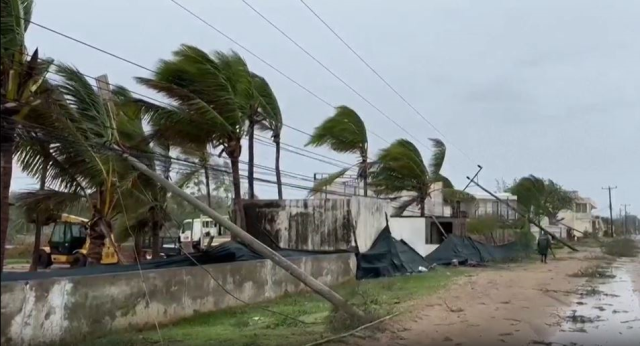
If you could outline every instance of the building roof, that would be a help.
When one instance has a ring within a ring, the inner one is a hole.
[[[517,196],[509,193],[494,193],[495,195],[501,199],[506,200],[514,201],[515,199],[517,202]],[[474,193],[473,195],[476,199],[481,200],[495,200],[495,198],[488,194]]]

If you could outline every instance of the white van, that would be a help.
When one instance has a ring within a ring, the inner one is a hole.
[[[194,250],[202,249],[202,247],[207,245],[211,237],[213,237],[212,245],[216,245],[226,241],[230,240],[230,236],[229,232],[212,219],[204,216],[199,217],[201,218],[188,219],[183,222],[180,234],[180,242],[185,249],[193,248]]]

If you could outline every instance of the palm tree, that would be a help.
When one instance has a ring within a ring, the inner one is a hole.
[[[0,198],[0,273],[4,262],[5,245],[9,219],[9,197],[12,172],[12,164],[16,130],[18,121],[22,120],[39,101],[34,94],[44,79],[51,62],[45,59],[40,59],[37,48],[33,53],[30,58],[25,45],[25,35],[29,27],[33,5],[33,0],[2,0],[0,12],[1,56],[0,67],[1,79],[1,102],[0,106],[2,134],[0,140],[1,147]]]
[[[156,161],[148,155],[148,140],[144,133],[140,115],[120,101],[120,96],[128,94],[125,88],[115,88],[112,98],[101,95],[78,70],[70,66],[60,64],[55,73],[63,78],[56,87],[64,96],[54,111],[56,116],[63,117],[49,133],[41,134],[50,140],[50,162],[47,180],[55,189],[20,194],[20,204],[31,210],[41,210],[47,206],[54,206],[58,210],[64,210],[74,205],[90,203],[93,214],[90,221],[89,231],[90,245],[87,255],[89,262],[100,263],[104,241],[110,241],[116,217],[120,215],[127,216],[144,215],[150,224],[159,223],[161,219],[162,194],[161,189],[142,174],[136,171],[119,155],[105,145],[117,146],[127,150],[150,167],[154,167]],[[24,158],[24,167],[44,166],[44,156],[33,155]]]
[[[262,77],[252,72],[252,78],[254,93],[254,104],[250,109],[249,117],[248,136],[249,151],[248,172],[249,199],[255,199],[254,180],[254,135],[256,126],[261,130],[270,132],[276,149],[275,162],[275,169],[279,201],[283,199],[282,184],[280,168],[280,142],[283,123],[281,111],[276,97],[267,81]]]
[[[198,148],[220,147],[231,161],[234,191],[236,222],[241,227],[244,223],[240,180],[239,161],[242,148],[241,143],[246,130],[247,115],[254,97],[251,74],[244,60],[235,52],[227,54],[218,51],[210,55],[193,46],[183,45],[174,52],[172,60],[161,60],[153,78],[136,78],[139,83],[162,94],[175,102],[182,112],[161,113],[160,115],[153,115],[154,120],[163,125],[165,138],[177,146],[190,146]]]
[[[368,161],[368,139],[365,124],[357,113],[352,109],[346,106],[337,106],[334,115],[326,119],[323,123],[316,127],[311,137],[305,146],[311,146],[315,147],[326,146],[339,153],[346,153],[359,155],[360,160],[358,163],[358,179],[363,180],[364,192],[364,196],[367,196],[370,164]],[[332,184],[337,179],[344,175],[351,167],[347,167],[315,183],[311,190],[311,194],[319,193]]]
[[[433,152],[428,166],[424,161],[420,152],[413,143],[405,139],[399,139],[380,152],[376,161],[376,165],[371,175],[371,183],[377,195],[387,195],[392,196],[405,193],[409,198],[404,200],[395,212],[401,215],[408,207],[414,204],[418,204],[421,216],[425,216],[425,202],[432,192],[434,183],[442,183],[443,195],[448,196],[458,195],[467,198],[469,194],[460,191],[454,192],[453,184],[440,173],[446,156],[446,146],[440,139],[430,139],[433,147]]]
[[[535,220],[540,222],[543,217],[547,217],[550,223],[554,226],[557,222],[557,217],[561,210],[572,209],[575,201],[575,195],[550,179],[541,178],[534,175],[530,175],[521,178],[506,190],[518,197],[518,205],[525,209],[529,216]]]

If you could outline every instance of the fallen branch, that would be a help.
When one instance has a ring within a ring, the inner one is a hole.
[[[354,334],[362,330],[387,320],[396,316],[401,312],[398,312],[369,323],[359,327],[351,331],[335,336],[324,339],[304,345],[307,346],[314,346],[319,345],[335,340],[346,337],[352,334]]]

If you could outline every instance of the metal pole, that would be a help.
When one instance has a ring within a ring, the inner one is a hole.
[[[223,227],[227,229],[233,235],[242,241],[255,251],[281,268],[300,281],[312,290],[335,306],[335,307],[352,316],[359,317],[364,317],[363,313],[350,305],[339,295],[309,275],[279,254],[257,240],[252,236],[233,223],[228,220],[188,193],[179,188],[153,171],[136,159],[118,148],[113,148],[118,152],[133,166],[141,172],[164,187],[170,192],[178,196],[214,220]]]
[[[579,250],[568,243],[559,238],[554,234],[545,229],[545,228],[536,221],[531,219],[530,216],[523,213],[519,210],[512,206],[506,203],[496,195],[479,184],[478,182],[472,180],[468,176],[467,179],[474,183],[477,186],[485,192],[492,196],[495,199],[501,203],[506,205],[509,208],[521,216],[525,218],[531,223],[537,227],[543,232],[549,235],[552,239],[556,240],[564,245],[570,249],[577,252]]]

